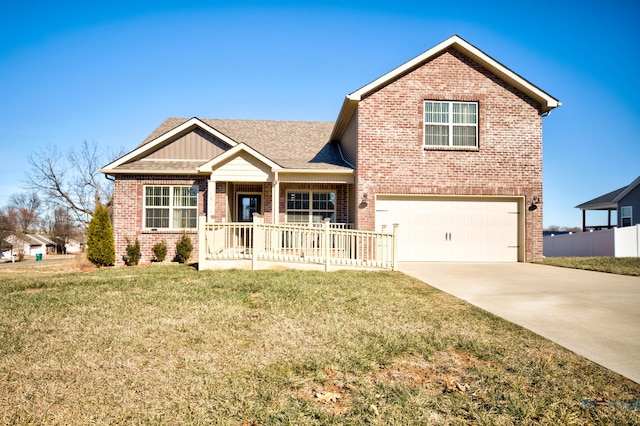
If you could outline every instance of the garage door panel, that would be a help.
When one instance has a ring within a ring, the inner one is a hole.
[[[437,200],[417,198],[403,199],[399,198],[389,199],[382,198],[376,201],[376,230],[385,224],[389,227],[396,222],[400,225],[398,230],[399,244],[398,259],[402,261],[518,261],[518,201],[454,200]]]

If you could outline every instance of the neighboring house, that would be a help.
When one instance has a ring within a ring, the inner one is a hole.
[[[114,177],[114,208],[113,221],[118,265],[122,262],[128,240],[140,239],[144,261],[150,261],[151,246],[164,239],[171,251],[182,232],[189,233],[198,252],[198,220],[236,222],[251,221],[253,211],[263,215],[265,223],[317,223],[328,217],[332,222],[347,223],[360,230],[377,231],[398,223],[399,261],[530,261],[542,258],[542,118],[561,103],[458,36],[452,37],[347,96],[335,122],[307,122],[169,118],[136,148],[100,171]]]
[[[11,246],[11,250],[6,250],[2,253],[2,257],[7,258],[11,258],[12,254],[22,253],[26,255],[47,254],[54,253],[56,248],[56,243],[44,235],[36,234],[23,234],[21,235],[11,235],[4,239]]]
[[[72,239],[68,239],[68,240],[64,245],[64,254],[76,254],[80,253],[85,250],[84,249],[84,244],[76,240]]]
[[[582,226],[583,230],[609,228],[616,226],[620,228],[640,224],[640,176],[628,185],[579,205],[575,207],[582,210]],[[608,211],[608,221],[607,225],[586,225],[586,211]],[[617,221],[612,225],[611,211],[617,211]]]

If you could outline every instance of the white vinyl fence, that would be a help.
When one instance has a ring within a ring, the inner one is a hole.
[[[543,249],[544,256],[549,257],[590,257],[597,256],[624,257],[640,257],[640,225],[630,227],[614,228],[605,230],[545,236],[543,240],[544,244]]]
[[[640,257],[640,224],[632,227],[615,228],[615,257]]]

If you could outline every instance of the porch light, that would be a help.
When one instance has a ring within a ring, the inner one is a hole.
[[[363,192],[361,204],[363,205],[367,205],[368,203],[368,193],[365,192],[364,194]]]
[[[536,210],[538,206],[536,206],[542,202],[538,196],[532,196],[531,204],[528,209],[531,211]]]

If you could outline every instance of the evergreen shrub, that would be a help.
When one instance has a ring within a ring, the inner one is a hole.
[[[99,267],[106,266],[112,266],[115,262],[115,246],[113,232],[109,212],[103,205],[99,204],[97,207],[93,217],[90,222],[87,232],[87,259],[92,263]]]
[[[152,248],[152,252],[156,261],[158,262],[162,262],[165,260],[167,253],[167,248],[166,241],[162,240],[164,241],[157,242]]]
[[[138,265],[141,258],[141,250],[139,241],[137,237],[136,238],[134,244],[131,244],[127,238],[126,254],[124,257],[125,264],[128,266]]]
[[[186,263],[189,259],[191,255],[193,248],[191,240],[187,234],[183,233],[179,240],[177,241],[176,246],[176,260],[180,263]]]

